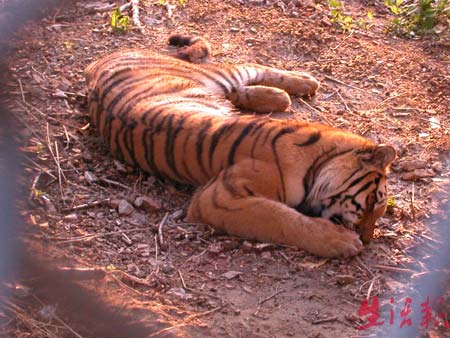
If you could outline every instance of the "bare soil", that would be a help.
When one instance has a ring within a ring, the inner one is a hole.
[[[431,194],[450,177],[449,153],[450,145],[450,46],[448,37],[432,35],[415,39],[402,39],[386,34],[385,27],[392,18],[381,2],[346,1],[346,9],[355,19],[365,17],[369,9],[376,15],[365,29],[356,28],[349,34],[330,22],[326,2],[238,1],[209,1],[189,0],[185,6],[176,6],[170,19],[167,8],[157,2],[140,0],[141,20],[146,27],[141,31],[114,32],[109,23],[111,10],[103,11],[98,8],[113,2],[101,1],[96,5],[82,0],[57,9],[39,22],[29,22],[13,40],[16,52],[8,60],[10,72],[6,90],[8,106],[21,122],[26,180],[20,210],[27,223],[26,243],[36,255],[57,259],[58,267],[85,268],[102,273],[80,284],[120,311],[145,325],[155,337],[384,337],[385,333],[371,329],[359,331],[358,326],[368,322],[357,313],[365,297],[379,297],[385,323],[381,328],[388,329],[390,299],[394,296],[396,320],[393,326],[399,326],[405,295],[412,297],[413,275],[433,269],[428,264],[437,253],[441,236],[425,221],[440,211],[439,202]],[[293,108],[287,117],[331,124],[397,148],[399,156],[390,176],[391,208],[379,221],[373,242],[356,258],[345,260],[317,258],[297,249],[215,235],[205,226],[184,223],[183,218],[192,190],[125,167],[110,156],[89,123],[85,105],[84,69],[92,60],[119,49],[137,46],[168,54],[167,37],[172,31],[206,36],[213,46],[214,62],[255,62],[283,69],[309,71],[321,81],[321,90],[310,100],[293,99]],[[32,287],[20,288],[30,280],[22,277],[13,287],[13,305],[0,310],[0,332],[6,337],[101,337],[96,325],[88,325],[54,297],[41,295]],[[450,330],[440,327],[420,337],[450,337]],[[143,195],[151,198],[150,205],[146,208],[132,205]],[[417,304],[425,299],[412,298]]]

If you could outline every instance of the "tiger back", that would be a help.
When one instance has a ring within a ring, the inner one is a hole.
[[[183,53],[172,57],[142,50],[127,50],[115,52],[90,64],[85,71],[88,89],[88,107],[91,119],[113,154],[130,165],[134,165],[149,173],[170,178],[175,181],[200,187],[191,200],[187,220],[209,224],[220,231],[243,237],[292,245],[318,255],[332,257],[356,255],[362,248],[361,238],[366,242],[372,238],[375,221],[384,213],[387,199],[386,178],[389,166],[395,157],[395,150],[388,146],[379,146],[359,136],[324,125],[288,120],[278,120],[259,115],[243,115],[238,108],[260,113],[288,110],[291,104],[290,95],[311,96],[319,89],[319,82],[307,73],[280,70],[255,64],[224,65],[191,63],[184,60],[203,60],[209,52],[201,38],[190,44],[190,38],[175,39],[176,43],[184,44]],[[194,57],[185,57],[191,52]]]

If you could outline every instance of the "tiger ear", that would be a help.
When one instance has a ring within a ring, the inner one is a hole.
[[[378,145],[373,151],[370,157],[369,162],[373,164],[375,166],[380,169],[384,169],[388,168],[395,159],[396,157],[396,151],[394,147],[386,145]]]

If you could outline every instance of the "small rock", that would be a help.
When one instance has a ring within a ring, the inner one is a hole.
[[[173,221],[177,221],[185,216],[185,211],[182,209],[180,209],[174,212],[170,215]]]
[[[234,33],[239,32],[239,28],[233,27],[231,27],[230,30],[230,32]]]
[[[136,226],[140,226],[145,225],[148,223],[147,218],[144,214],[137,212],[133,212],[131,216],[127,219],[129,223]]]
[[[412,160],[405,160],[399,163],[398,164],[398,168],[402,171],[407,171],[409,172],[418,169],[422,169],[427,167],[427,162],[422,160],[416,160],[410,159]]]
[[[166,265],[163,265],[162,269],[161,269],[163,273],[168,274],[169,274],[169,275],[174,273],[175,271],[174,267],[169,264],[164,264]]]
[[[336,282],[341,285],[344,285],[352,283],[355,281],[355,277],[351,275],[336,275]]]
[[[254,245],[254,249],[259,252],[266,251],[274,249],[274,245],[269,243],[258,243]]]
[[[46,321],[50,321],[54,319],[56,315],[56,305],[45,305],[40,309],[38,313],[40,318]]]
[[[265,251],[261,253],[261,258],[264,260],[272,260],[273,258],[271,252],[267,251]]]
[[[209,252],[217,254],[221,252],[222,252],[222,245],[221,247],[220,243],[211,243],[213,244],[209,245],[208,250]]]
[[[436,173],[440,173],[443,172],[444,168],[443,164],[440,162],[435,162],[432,164],[432,168]]]
[[[402,180],[409,181],[415,181],[419,179],[426,178],[434,177],[436,175],[435,174],[432,170],[424,169],[418,169],[411,172],[408,172],[402,175],[401,178]]]
[[[192,295],[186,293],[186,291],[182,288],[172,288],[166,293],[171,294],[172,294],[178,297],[186,300],[192,298]]]
[[[126,243],[127,245],[131,246],[133,243],[131,239],[124,233],[122,233],[122,238],[121,236],[122,241]]]
[[[126,200],[125,199],[121,199],[118,206],[118,212],[120,216],[127,216],[133,213],[134,209],[132,205]]]
[[[224,240],[226,241],[222,242],[222,247],[224,251],[228,251],[236,249],[239,245],[239,242],[236,240]]]
[[[57,212],[56,208],[53,203],[48,197],[47,195],[41,195],[40,197],[43,201],[46,209],[49,213],[53,214]]]
[[[87,170],[84,174],[85,179],[90,183],[92,183],[98,181],[98,179],[92,172],[88,171]]]
[[[241,249],[245,252],[251,252],[253,249],[253,247],[252,243],[248,242],[249,241],[244,241],[241,246]]]
[[[113,161],[113,162],[118,172],[125,173],[127,173],[128,172],[126,166],[122,163],[116,160]]]
[[[64,218],[64,220],[69,221],[76,221],[78,219],[78,215],[74,213],[72,214],[66,215]]]
[[[222,274],[221,276],[225,277],[228,280],[234,279],[234,278],[238,277],[238,276],[243,274],[242,272],[238,271],[229,271],[227,272]]]
[[[234,315],[236,316],[240,315],[241,311],[238,309],[234,309]]]
[[[142,209],[149,212],[159,211],[161,208],[160,204],[155,201],[155,200],[148,196],[142,196],[137,198],[134,202],[134,205],[138,208]]]
[[[108,204],[110,208],[115,209],[117,209],[119,206],[121,200],[119,199],[110,199]]]

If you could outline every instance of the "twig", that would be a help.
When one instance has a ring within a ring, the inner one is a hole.
[[[109,198],[103,200],[90,202],[91,203],[86,203],[71,207],[62,209],[63,212],[66,212],[79,210],[91,208],[97,206],[111,202]]]
[[[265,298],[259,301],[258,304],[261,305],[270,300],[279,294],[285,292],[285,290],[281,289],[279,290],[280,283],[278,283],[276,287],[276,291],[272,294]]]
[[[333,317],[329,317],[321,319],[314,320],[311,324],[315,325],[324,323],[338,320],[338,317],[334,316]]]
[[[405,268],[401,268],[389,266],[379,265],[375,264],[377,265],[372,265],[372,268],[379,269],[392,272],[406,273],[413,274],[417,274],[418,272],[411,269]]]
[[[121,187],[127,190],[131,190],[129,189],[131,188],[119,182],[114,181],[103,177],[102,176],[99,180],[105,183],[106,183],[117,186]]]
[[[24,103],[25,104],[27,103],[25,97],[23,88],[22,83],[20,78],[19,77],[18,81],[20,89],[20,93],[21,93],[22,100]]]
[[[218,296],[205,292],[201,291],[188,287],[187,286],[184,279],[182,274],[180,270],[178,268],[177,272],[179,276],[184,290],[192,293],[200,295],[205,296],[216,299],[221,301],[222,304],[225,304],[225,301],[221,298]]]
[[[62,181],[61,176],[62,178],[62,172],[60,164],[59,150],[57,141],[54,142],[55,146],[56,158],[57,162],[58,176],[58,180],[60,193],[62,198],[63,204],[65,204],[65,194],[62,185]]]
[[[159,222],[158,231],[158,236],[159,244],[161,248],[161,249],[165,249],[166,246],[164,241],[163,234],[163,230],[162,232],[163,227],[167,220],[169,215],[169,213],[167,212],[160,223]]]
[[[311,105],[301,98],[298,98],[300,102],[301,102],[316,113],[316,114],[320,116],[320,118],[324,120],[326,123],[331,124],[330,120],[329,120],[323,115],[321,111]]]
[[[415,216],[415,206],[414,208],[415,200],[415,186],[413,181],[412,184],[412,190],[411,194],[410,207],[413,221],[414,223],[416,219]]]
[[[354,89],[361,91],[367,92],[366,91],[366,90],[359,88],[355,86],[351,85],[339,80],[334,78],[327,75],[324,76],[324,77],[329,80],[337,83],[348,87]]]
[[[155,277],[159,272],[159,267],[158,254],[159,250],[157,237],[156,233],[154,237],[155,245],[155,267],[154,271]]]
[[[55,237],[50,239],[59,240],[64,239],[61,241],[57,243],[59,244],[64,244],[78,242],[86,240],[91,240],[96,238],[100,238],[105,236],[126,233],[144,231],[152,231],[154,230],[151,227],[145,228],[132,229],[116,231],[98,234],[93,234],[72,238],[59,238]]]
[[[127,10],[129,10],[131,7],[131,3],[129,2],[123,5],[118,8],[119,13],[121,14]]]
[[[373,287],[375,280],[378,279],[379,276],[374,276],[376,277],[372,277],[374,278],[372,279],[367,292],[366,299],[369,300]]]
[[[139,0],[132,0],[130,1],[132,13],[132,19],[134,23],[134,24],[138,29],[142,31],[143,27],[141,21],[140,23],[139,14]]]
[[[281,289],[279,290],[280,283],[277,283],[275,292],[272,294],[268,296],[263,299],[258,301],[258,305],[257,310],[252,314],[256,317],[261,308],[262,304],[263,304],[271,299],[275,297],[279,294],[283,292],[285,292],[285,290]]]
[[[185,326],[191,321],[197,318],[205,316],[215,312],[223,308],[225,306],[223,305],[220,306],[215,308],[204,312],[192,315],[188,317],[182,322],[178,324],[165,328],[155,332],[148,336],[149,337],[157,337],[161,336],[162,333],[165,333],[174,329]]]
[[[364,263],[360,258],[361,257],[356,256],[355,258],[360,265],[370,274],[373,279],[375,276],[375,275]]]
[[[351,112],[352,112],[348,106],[346,102],[341,94],[339,90],[335,89],[335,91],[343,103],[345,107],[346,111]]]
[[[58,316],[55,313],[54,318],[68,330],[76,337],[79,338],[83,338],[83,336],[82,336],[78,333],[65,322]],[[43,306],[45,305],[37,296],[33,294],[32,296]]]

